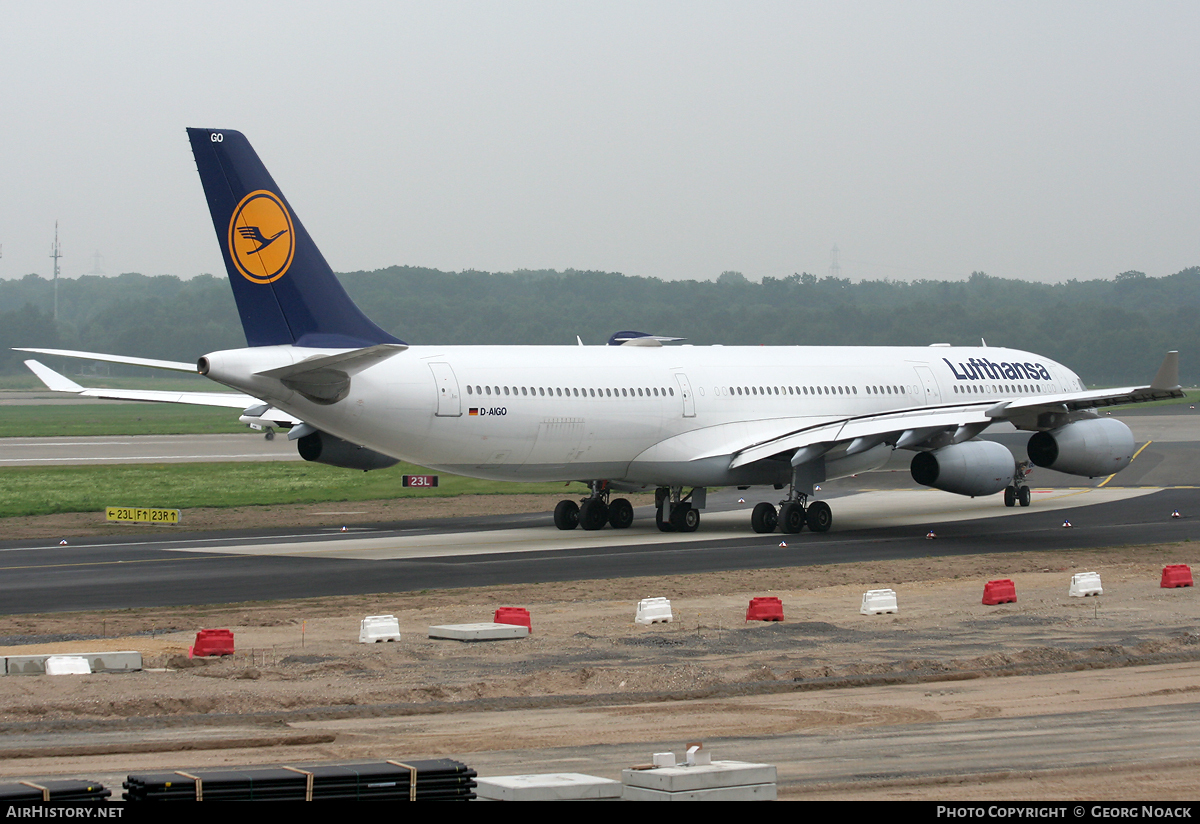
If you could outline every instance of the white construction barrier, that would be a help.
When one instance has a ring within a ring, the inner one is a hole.
[[[1094,595],[1102,595],[1103,591],[1099,573],[1093,572],[1077,573],[1072,578],[1069,593],[1069,597],[1084,597]]]
[[[86,658],[74,656],[49,656],[45,662],[45,674],[50,675],[84,675],[93,673]]]
[[[475,792],[479,799],[499,801],[565,801],[588,800],[615,800],[621,798],[623,789],[622,782],[578,773],[538,774],[477,778]]]
[[[375,643],[389,641],[399,641],[401,637],[398,622],[394,615],[379,615],[375,616],[367,616],[361,621],[359,643]]]
[[[627,769],[622,772],[624,788],[623,799],[639,801],[728,801],[776,800],[776,768],[772,765],[727,761],[714,761],[707,765],[663,767],[643,770]]]
[[[896,593],[891,589],[868,590],[863,596],[860,614],[869,615],[891,613],[898,613],[898,607]]]
[[[646,625],[657,623],[668,623],[673,621],[670,600],[664,597],[644,598],[638,604],[635,619],[635,623]]]
[[[455,640],[468,642],[477,641],[503,640],[529,637],[529,628],[517,625],[492,623],[476,623],[472,624],[430,626],[428,637],[434,639]]]

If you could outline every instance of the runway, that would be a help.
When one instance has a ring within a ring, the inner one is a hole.
[[[601,530],[596,532],[547,530],[544,526],[461,532],[400,531],[377,537],[370,528],[358,528],[320,540],[283,541],[264,545],[261,540],[222,545],[221,552],[242,555],[348,559],[377,561],[637,547],[649,545],[698,547],[711,542],[736,541],[746,537],[751,508],[736,508],[704,516],[703,531],[687,534],[658,532],[648,511],[629,530]],[[922,534],[926,524],[947,524],[966,520],[998,518],[1009,514],[992,499],[960,499],[930,490],[895,490],[858,493],[838,499],[838,518],[855,531],[907,526]],[[1079,489],[1034,489],[1039,512],[1056,512],[1085,506],[1106,505],[1154,493],[1154,489]],[[803,549],[806,541],[825,537],[802,534],[777,536]],[[177,551],[206,551],[187,547]]]
[[[972,499],[914,486],[901,455],[892,470],[831,482],[819,493],[833,506],[834,528],[827,534],[757,535],[749,528],[749,509],[758,501],[779,496],[771,490],[711,492],[698,533],[660,533],[653,527],[653,510],[641,509],[632,529],[561,532],[552,528],[550,513],[497,517],[470,517],[389,524],[355,524],[348,514],[346,530],[279,527],[268,531],[193,534],[149,526],[144,537],[115,536],[72,540],[68,546],[45,540],[0,542],[0,613],[21,613],[218,603],[522,583],[810,565],[936,555],[1100,547],[1200,539],[1200,489],[1200,418],[1183,406],[1130,421],[1135,430],[1155,433],[1131,466],[1112,478],[1088,480],[1040,469],[1031,477],[1034,502],[1030,508],[1004,508],[998,496]],[[207,437],[180,439],[139,438],[132,452],[107,439],[98,458],[152,459],[166,452],[212,458]],[[215,435],[270,454],[294,456],[294,446],[281,439]],[[1000,432],[991,436],[1017,450],[1026,435]],[[194,445],[187,450],[175,448],[182,440]]]
[[[943,508],[954,496],[931,492],[864,492],[835,499],[835,528],[824,535],[753,534],[744,511],[706,516],[716,528],[690,535],[664,534],[642,526],[620,535],[612,531],[560,533],[549,524],[549,514],[513,517],[499,530],[492,519],[460,519],[369,531],[342,532],[336,529],[229,535],[157,533],[141,538],[84,539],[65,547],[48,541],[0,543],[0,611],[9,614],[235,602],[510,584],[783,567],[986,552],[1014,552],[1200,540],[1196,489],[1104,490],[1046,491],[1030,509],[1005,509],[997,499],[951,512]],[[912,500],[928,500],[927,519],[910,510]],[[1178,520],[1169,517],[1174,508],[1189,513]],[[935,541],[924,538],[929,529],[937,534]],[[1065,512],[1074,526],[1062,527]]]
[[[281,434],[271,441],[266,440],[261,433],[248,432],[244,434],[79,437],[51,438],[0,438],[0,467],[68,465],[94,465],[136,463],[165,463],[239,461],[301,461],[296,445]]]

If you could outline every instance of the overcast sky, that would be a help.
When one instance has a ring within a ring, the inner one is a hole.
[[[49,273],[54,221],[59,219],[63,275],[92,272],[99,251],[103,272],[190,275],[224,270],[184,130],[188,125],[244,131],[335,270],[375,269],[397,264],[453,270],[592,269],[671,279],[710,279],[731,268],[755,279],[804,271],[827,276],[836,243],[844,278],[959,279],[973,271],[1043,281],[1108,277],[1133,268],[1159,277],[1200,263],[1199,3],[581,2],[157,3],[0,0],[0,278]]]

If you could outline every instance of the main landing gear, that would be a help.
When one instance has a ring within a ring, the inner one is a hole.
[[[561,530],[570,530],[580,526],[587,530],[600,530],[607,524],[616,529],[625,529],[632,525],[634,514],[632,505],[627,499],[621,498],[609,501],[610,491],[607,486],[607,482],[596,481],[591,483],[592,489],[590,496],[581,500],[578,505],[574,500],[567,499],[559,502],[554,511],[554,525]]]
[[[1028,507],[1031,503],[1031,493],[1029,488],[1024,482],[1025,478],[1031,473],[1032,469],[1029,463],[1023,461],[1017,465],[1012,484],[1004,489],[1004,503],[1006,507],[1014,507],[1019,503],[1021,507]]]
[[[782,502],[779,511],[769,502],[757,503],[752,512],[751,521],[752,529],[757,533],[763,534],[772,532],[778,527],[782,533],[792,534],[800,532],[806,525],[812,532],[821,533],[828,532],[832,525],[832,512],[828,504],[822,501],[814,501],[808,504],[808,496],[802,492],[793,492],[790,498]]]
[[[694,507],[691,500],[696,489],[686,495],[682,495],[682,487],[661,487],[656,490],[656,527],[663,532],[680,532],[689,533],[697,530],[700,520],[700,508]]]

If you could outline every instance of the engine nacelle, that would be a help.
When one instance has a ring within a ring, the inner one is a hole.
[[[1075,475],[1093,477],[1112,474],[1130,465],[1134,452],[1134,437],[1128,426],[1112,417],[1072,422],[1054,430],[1037,432],[1028,441],[1027,449],[1030,460],[1037,466]]]
[[[993,494],[1002,490],[1013,483],[1016,465],[1013,455],[1006,447],[992,441],[968,441],[927,452],[920,452],[913,457],[910,469],[913,478],[917,483],[944,491],[973,497]]]
[[[386,468],[397,464],[399,460],[378,452],[351,443],[321,431],[316,431],[302,437],[297,440],[299,454],[304,460],[346,468],[367,471]]]

